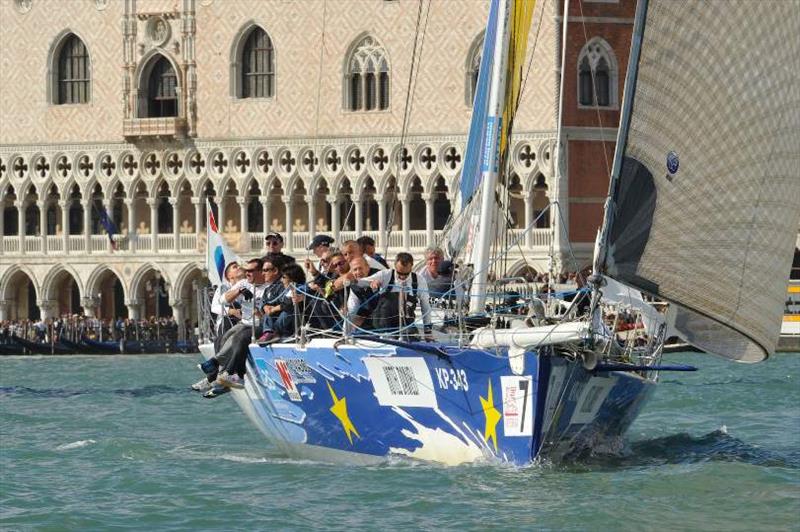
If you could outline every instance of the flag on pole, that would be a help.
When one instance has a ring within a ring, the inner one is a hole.
[[[104,206],[100,204],[99,209],[99,222],[105,230],[109,238],[110,244],[113,250],[117,250],[118,246],[117,242],[113,238],[118,232],[117,228],[113,221],[109,216]]]
[[[220,285],[224,277],[224,272],[226,265],[232,262],[240,260],[238,256],[226,245],[222,236],[218,231],[218,227],[209,201],[206,199],[207,211],[207,241],[206,264],[209,280],[212,285]]]

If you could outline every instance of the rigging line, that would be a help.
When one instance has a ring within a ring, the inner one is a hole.
[[[595,105],[595,110],[600,130],[600,136],[603,147],[603,152],[607,175],[611,176],[611,166],[606,148],[607,143],[599,105]],[[593,89],[592,100],[593,103],[600,103],[595,101],[597,96],[597,88],[595,70],[590,63],[589,68],[592,84],[592,91]],[[584,0],[578,0],[581,17],[581,25],[585,43],[589,42],[585,19],[583,12],[582,5]],[[564,17],[566,18],[568,14],[564,12]],[[562,43],[562,47],[566,45],[566,43]],[[562,65],[562,69],[564,69],[564,65]]]
[[[392,230],[395,218],[399,184],[399,169],[402,161],[406,138],[411,116],[416,86],[416,77],[419,71],[419,65],[421,61],[422,49],[430,11],[430,0],[428,2],[425,19],[425,23],[422,32],[422,36],[420,40],[420,23],[422,18],[423,0],[419,0],[414,42],[408,79],[407,83],[406,96],[399,146],[394,161],[394,171],[395,185],[390,191],[395,194],[393,201],[389,202],[390,206],[387,221],[387,236],[385,240],[384,255],[388,254]],[[419,52],[416,50],[419,42]],[[417,72],[415,75],[415,62]]]

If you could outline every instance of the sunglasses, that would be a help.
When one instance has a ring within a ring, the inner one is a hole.
[[[336,268],[338,268],[343,266],[347,263],[343,261],[342,262],[338,262],[334,263],[331,264],[331,267]]]
[[[276,240],[272,239],[274,240],[268,240],[267,239],[266,244],[271,246],[276,245],[280,245],[281,243],[280,241]]]
[[[406,278],[411,274],[409,273],[396,272],[397,277],[401,279],[404,279]]]
[[[247,274],[252,274],[258,270],[256,269],[248,269],[246,268],[242,270]]]
[[[263,268],[262,271],[266,273],[268,272],[275,271],[278,269],[274,267],[270,267],[268,268]]]

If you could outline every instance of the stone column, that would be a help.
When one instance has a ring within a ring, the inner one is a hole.
[[[224,231],[225,223],[225,218],[224,197],[217,196],[214,201],[217,205],[218,209],[217,225],[221,235]]]
[[[63,253],[68,254],[69,252],[68,240],[69,226],[69,211],[71,200],[67,199],[68,200],[60,200],[58,204],[61,209],[61,219],[62,239]]]
[[[259,199],[261,203],[262,207],[262,220],[263,230],[265,234],[269,232],[271,224],[270,213],[270,195],[261,195]]]
[[[37,300],[37,305],[39,308],[41,313],[42,319],[50,319],[58,317],[58,305],[57,301],[49,300]]]
[[[4,321],[8,319],[8,310],[11,303],[12,302],[10,302],[6,300],[0,300],[0,321]]]
[[[406,250],[410,249],[410,198],[408,194],[400,194],[397,198],[401,201],[402,211],[402,234],[403,248]]]
[[[362,236],[363,228],[363,201],[360,195],[353,195],[351,199],[352,199],[353,203],[353,207],[355,214],[355,230],[357,238]]]
[[[157,199],[153,198],[148,198],[147,203],[150,207],[150,222],[151,226],[150,230],[151,236],[151,250],[153,253],[157,253],[158,249],[157,239],[158,211]]]
[[[81,203],[83,211],[82,222],[84,249],[85,253],[92,254],[90,238],[91,236],[91,214],[92,200],[88,198],[82,201]]]
[[[385,250],[387,245],[386,238],[386,220],[385,203],[383,195],[377,193],[374,198],[378,206],[378,237],[377,246],[381,251]]]
[[[171,302],[171,307],[173,311],[173,317],[177,325],[177,332],[178,334],[177,339],[181,341],[185,340],[186,336],[184,327],[185,313],[185,302],[181,300]]]
[[[240,239],[239,244],[240,252],[250,251],[249,227],[247,217],[247,196],[237,196],[237,202],[239,206],[240,214]]]
[[[331,224],[332,236],[334,239],[337,246],[341,246],[339,235],[340,233],[340,222],[339,199],[338,195],[328,195],[326,199],[331,207]]]
[[[310,194],[305,196],[305,200],[307,205],[308,211],[308,226],[309,244],[316,234],[315,220],[316,216],[315,196],[314,194]]]
[[[13,203],[17,207],[18,213],[18,229],[19,251],[21,254],[25,254],[25,202],[22,200],[18,200]]]
[[[530,248],[533,244],[533,228],[531,227],[533,222],[533,204],[534,190],[523,191],[524,195],[525,221],[524,226],[527,232],[525,236],[525,247]]]
[[[180,243],[180,220],[179,197],[170,197],[169,202],[173,209],[173,239],[174,237],[173,247],[175,252],[180,252],[181,248]]]
[[[84,315],[88,317],[93,318],[99,317],[99,307],[98,302],[94,296],[90,295],[82,298],[81,305],[84,310]]]
[[[285,246],[290,252],[293,248],[293,229],[292,225],[293,213],[292,195],[281,196],[285,206],[286,235]]]
[[[130,319],[135,320],[140,319],[140,303],[141,303],[139,299],[134,298],[134,299],[125,300],[125,304],[128,310],[128,315]]]
[[[427,247],[433,247],[435,238],[434,233],[434,194],[429,193],[427,194],[421,194],[422,198],[425,202],[426,214],[426,237]]]
[[[200,234],[201,228],[203,224],[203,205],[204,203],[203,198],[192,198],[190,202],[194,205],[195,215],[194,226],[194,230],[195,234]]]
[[[5,202],[3,198],[0,198],[0,255],[4,254],[4,238],[5,240],[4,231],[4,218]]]
[[[47,244],[47,202],[42,200],[37,201],[37,206],[39,209],[39,226],[40,230],[42,247],[41,251],[44,255],[48,253]]]

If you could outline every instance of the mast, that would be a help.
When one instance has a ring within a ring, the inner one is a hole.
[[[567,34],[568,28],[567,21],[569,6],[569,0],[564,0],[563,8],[560,67],[559,80],[559,96],[557,108],[557,125],[555,155],[555,196],[557,205],[551,207],[550,213],[551,219],[551,251],[549,261],[549,285],[553,285],[553,261],[557,252],[561,258],[563,252],[562,233],[562,227],[561,220],[566,221],[568,214],[562,210],[562,204],[558,201],[562,194],[564,186],[562,171],[562,134],[563,108],[565,85],[565,67]]]
[[[495,234],[495,221],[496,209],[495,192],[499,170],[499,142],[505,98],[507,76],[510,3],[515,0],[499,0],[499,6],[491,80],[489,95],[489,112],[486,133],[486,142],[481,159],[481,202],[479,234],[477,239],[475,268],[476,274],[473,282],[476,288],[473,292],[474,295],[470,302],[470,312],[475,313],[482,312],[485,304],[490,250]]]

